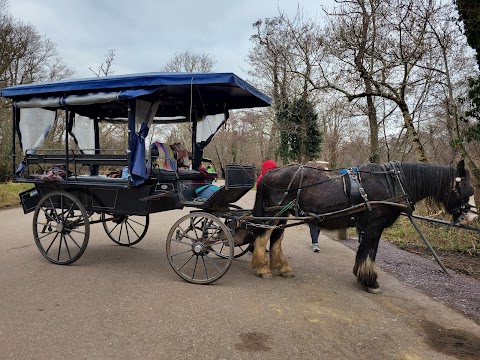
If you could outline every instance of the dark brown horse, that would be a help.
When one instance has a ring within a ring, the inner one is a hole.
[[[464,166],[464,162],[460,161],[456,167],[414,163],[363,164],[350,172],[328,171],[297,165],[291,165],[271,170],[262,179],[258,186],[253,213],[254,218],[265,217],[277,216],[279,209],[288,204],[295,204],[287,210],[292,215],[307,217],[315,216],[321,228],[328,229],[340,229],[355,226],[360,235],[360,242],[353,269],[358,281],[369,292],[379,292],[375,262],[379,240],[384,229],[392,225],[403,211],[409,212],[416,202],[426,198],[431,198],[441,203],[453,217],[453,221],[461,223],[472,222],[476,217],[476,209],[473,197],[473,188],[469,181],[469,175]],[[283,254],[281,246],[284,229],[277,227],[264,228],[254,227],[252,232],[244,238],[244,242],[255,241],[252,266],[260,277],[269,277],[275,268],[283,276],[293,276],[292,270]],[[265,246],[270,239],[270,265],[267,259]],[[281,225],[285,224],[286,220],[274,222]]]

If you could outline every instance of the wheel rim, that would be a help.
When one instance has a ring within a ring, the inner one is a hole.
[[[128,216],[124,215],[107,217],[103,212],[101,216],[102,223],[106,233],[111,240],[117,244],[123,246],[131,246],[136,244],[142,240],[146,234],[149,226],[149,215],[143,216]]]
[[[73,263],[81,257],[87,247],[89,238],[89,225],[88,215],[82,203],[74,196],[68,193],[61,191],[57,191],[48,194],[43,197],[38,204],[35,211],[33,221],[33,232],[36,245],[43,256],[49,261],[56,264],[64,265]]]
[[[179,219],[171,228],[167,238],[166,247],[167,256],[170,264],[175,272],[186,281],[198,284],[205,284],[213,282],[221,278],[229,268],[233,260],[234,252],[233,239],[227,227],[216,217],[208,213],[197,212],[189,214]]]

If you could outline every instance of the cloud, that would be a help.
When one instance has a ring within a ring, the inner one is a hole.
[[[32,24],[40,34],[44,35],[57,45],[57,49],[64,62],[76,72],[76,77],[89,77],[94,76],[88,67],[97,68],[105,60],[105,56],[110,49],[114,49],[116,54],[113,69],[116,74],[158,71],[177,53],[187,51],[211,54],[217,61],[214,71],[225,72],[234,72],[243,77],[248,66],[245,60],[251,46],[250,37],[253,33],[252,23],[258,19],[277,16],[279,8],[293,17],[298,4],[290,0],[248,0],[236,1],[214,0],[195,1],[181,0],[168,1],[156,0],[70,0],[66,2],[57,0],[10,0],[10,13],[16,18]],[[310,16],[321,13],[321,6],[319,0],[302,0],[301,5]]]

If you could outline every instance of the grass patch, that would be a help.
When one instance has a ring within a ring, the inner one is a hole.
[[[18,205],[20,204],[20,200],[18,194],[35,186],[31,184],[7,182],[9,183],[0,183],[0,208]]]
[[[452,227],[445,225],[433,223],[418,219],[414,219],[433,248],[437,250],[464,252],[468,253],[472,255],[480,256],[480,238],[479,233],[474,231]],[[408,218],[404,216],[400,216],[392,227],[385,229],[382,235],[381,240],[390,242],[403,249],[413,249],[417,247],[426,248],[426,246]],[[443,220],[450,222],[452,217],[437,208],[427,207],[423,202],[419,202],[416,206],[415,214],[422,216]],[[358,238],[356,229],[350,228],[347,233],[348,237],[353,238]],[[477,219],[474,223],[470,224],[475,227],[480,227],[480,221]]]
[[[465,252],[476,255],[480,254],[480,237],[478,232],[471,231],[423,221],[419,219],[414,219],[433,248],[443,250]],[[426,247],[421,238],[414,228],[409,219],[401,216],[391,228],[385,229],[382,235],[382,239],[390,242],[402,248],[415,247],[415,246]],[[471,225],[478,227],[480,225],[477,221]],[[443,220],[451,221],[448,217]]]

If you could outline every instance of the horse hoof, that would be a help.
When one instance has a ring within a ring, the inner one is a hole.
[[[290,278],[294,277],[294,276],[293,272],[284,272],[280,274],[283,277]]]
[[[265,273],[263,274],[256,274],[260,277],[264,279],[268,279],[272,278],[272,273]]]
[[[382,293],[382,289],[379,287],[375,288],[369,287],[367,287],[365,288],[367,292],[374,294],[378,294]]]

